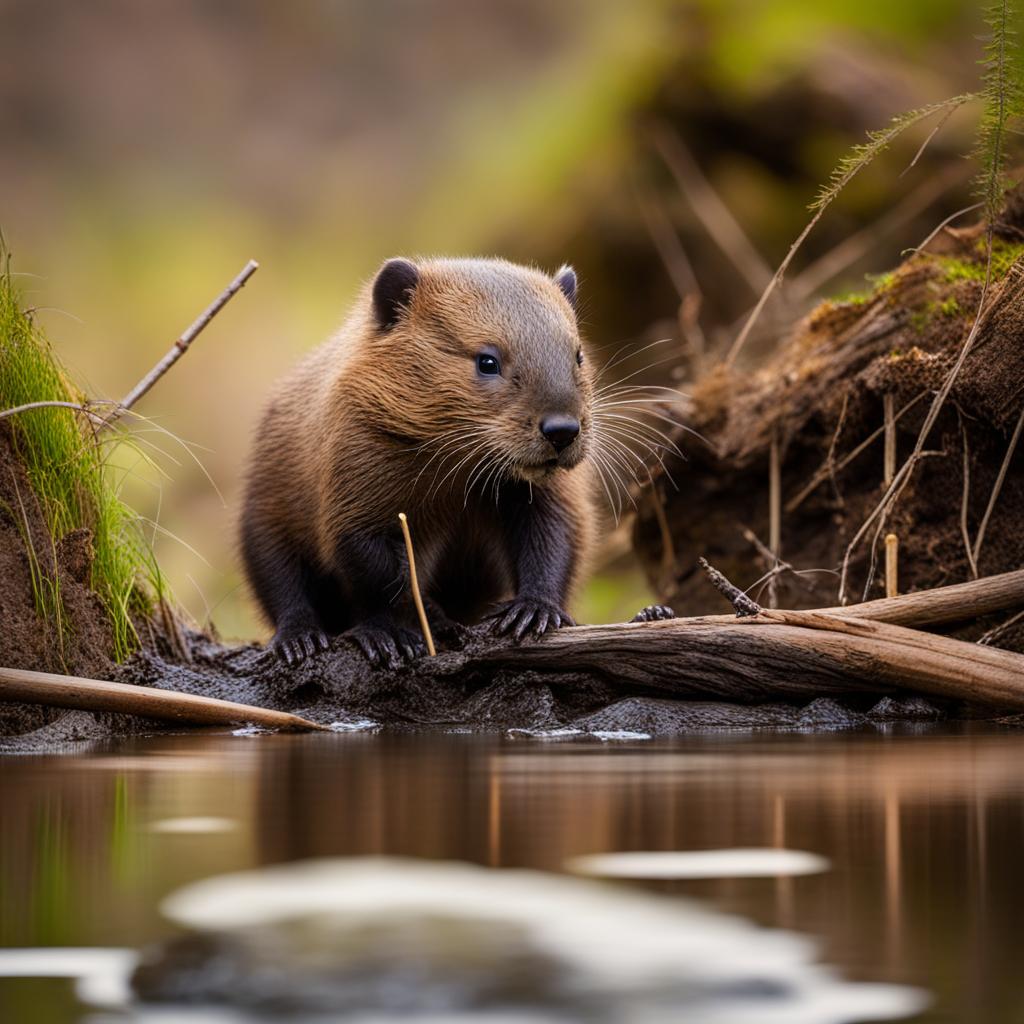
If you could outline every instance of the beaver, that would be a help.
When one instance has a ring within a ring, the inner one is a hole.
[[[245,572],[258,603],[276,630],[271,646],[289,666],[328,648],[328,636],[346,632],[372,664],[393,667],[424,652],[408,585],[407,561],[397,514],[406,511],[415,536],[418,574],[430,621],[472,623],[489,618],[495,631],[518,640],[575,623],[565,610],[592,548],[595,530],[594,483],[588,456],[593,439],[594,378],[577,323],[577,275],[569,265],[550,275],[499,259],[394,259],[385,262],[337,333],[305,359],[275,389],[258,428],[247,474],[240,533]]]

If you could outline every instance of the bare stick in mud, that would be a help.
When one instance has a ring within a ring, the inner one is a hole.
[[[403,512],[398,515],[403,533],[408,557],[411,590],[426,645],[430,656],[436,656],[436,650],[420,592],[416,571],[413,544],[406,514]]]
[[[259,267],[258,262],[250,259],[227,287],[174,343],[171,348],[165,355],[135,386],[121,401],[112,413],[107,417],[105,425],[110,426],[141,399],[187,350],[195,339],[232,298],[246,283]]]
[[[284,731],[330,731],[328,727],[289,713],[186,693],[171,692],[133,685],[17,669],[0,668],[0,701],[13,701],[94,712],[114,712],[193,725],[236,725],[251,724]]]

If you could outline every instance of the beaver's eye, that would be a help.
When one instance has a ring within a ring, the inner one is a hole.
[[[501,371],[500,363],[497,357],[490,353],[486,352],[481,352],[476,359],[477,371],[482,375],[498,375]]]
[[[583,354],[582,349],[578,349],[576,355],[576,360],[578,365],[581,366],[583,365]]]

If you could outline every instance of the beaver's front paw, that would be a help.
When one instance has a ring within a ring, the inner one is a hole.
[[[426,653],[426,647],[420,634],[384,618],[368,619],[346,632],[345,636],[354,641],[372,666],[377,667],[384,666],[393,670],[401,667],[403,663],[414,660]]]
[[[491,628],[494,633],[501,635],[511,635],[514,640],[519,641],[529,634],[539,637],[549,630],[556,630],[563,627],[576,625],[573,619],[563,610],[555,604],[541,599],[523,596],[502,605],[486,618],[492,622]]]
[[[294,667],[318,653],[329,649],[329,641],[327,635],[319,628],[302,627],[300,628],[283,628],[278,630],[271,642],[271,647],[281,661],[289,667]]]
[[[675,612],[671,607],[663,605],[651,605],[643,608],[634,616],[631,622],[647,622],[673,619],[677,617]]]

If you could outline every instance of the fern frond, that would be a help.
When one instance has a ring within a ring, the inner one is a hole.
[[[1016,38],[1017,13],[1011,0],[1001,0],[985,10],[985,21],[991,33],[986,37],[984,58],[980,62],[983,68],[981,96],[984,106],[978,125],[975,150],[979,171],[976,181],[976,190],[985,207],[986,218],[990,227],[998,215],[1008,183],[1005,170],[1007,133],[1013,131],[1012,122],[1024,113],[1024,64]]]
[[[884,129],[869,132],[865,142],[854,147],[840,162],[833,171],[827,184],[823,186],[809,208],[813,211],[822,210],[830,204],[855,175],[889,147],[896,138],[918,123],[942,111],[948,114],[976,97],[976,93],[966,93],[900,114]]]

